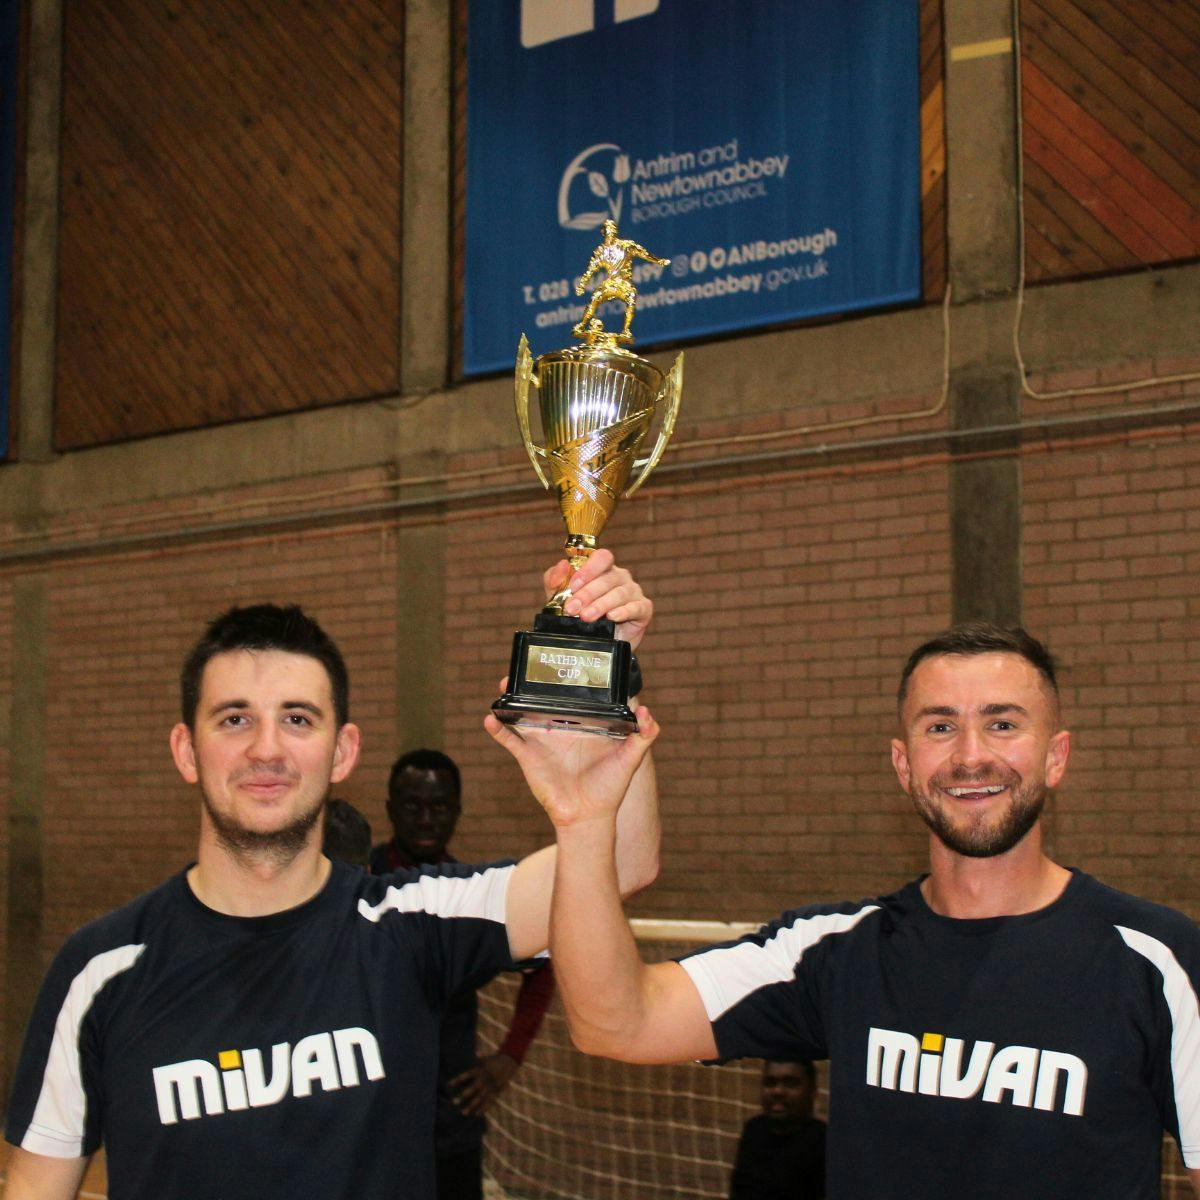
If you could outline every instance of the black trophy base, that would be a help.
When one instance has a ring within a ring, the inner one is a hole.
[[[584,622],[576,618],[542,612],[536,617],[533,630],[515,633],[510,665],[508,690],[491,708],[501,722],[519,727],[566,730],[622,738],[639,731],[635,715],[628,703],[631,656],[629,644],[615,639],[612,621]]]

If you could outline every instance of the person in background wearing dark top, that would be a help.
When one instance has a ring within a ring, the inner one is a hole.
[[[539,1029],[554,990],[553,975],[548,961],[524,972],[508,1032],[497,1052],[479,1058],[476,1051],[477,989],[489,981],[485,976],[452,998],[446,1008],[441,1029],[435,1144],[438,1200],[478,1200],[482,1195],[482,1153],[486,1111],[515,1075]],[[447,848],[461,812],[461,775],[455,762],[440,751],[421,749],[407,753],[395,761],[389,776],[387,812],[393,827],[393,838],[371,851],[370,871],[379,876],[425,864],[455,863]]]
[[[825,1193],[825,1123],[812,1115],[815,1092],[815,1070],[811,1060],[787,1061],[765,1061],[762,1080],[762,1113],[749,1119],[743,1127],[731,1180],[730,1200],[823,1200]]]
[[[367,869],[371,850],[372,831],[369,823],[363,814],[347,801],[331,797],[326,804],[326,817],[322,847],[323,854],[330,859]]]

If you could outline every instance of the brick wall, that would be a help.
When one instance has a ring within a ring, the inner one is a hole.
[[[635,906],[643,914],[753,920],[801,900],[875,894],[922,869],[925,838],[894,782],[887,754],[896,673],[908,647],[950,621],[947,464],[930,458],[661,481],[621,508],[604,537],[656,598],[658,613],[644,656],[650,700],[665,729],[658,751],[665,828],[663,877]],[[45,737],[46,959],[72,928],[157,882],[191,856],[196,830],[196,799],[175,775],[164,739],[176,716],[177,663],[205,620],[234,601],[298,600],[318,616],[342,645],[352,669],[354,718],[364,727],[364,762],[339,793],[361,806],[382,838],[386,771],[395,753],[395,631],[402,580],[424,564],[398,562],[394,527],[328,529],[60,563],[48,569]],[[1107,446],[1071,445],[1023,456],[1026,619],[1068,662],[1064,698],[1076,739],[1075,760],[1048,827],[1057,853],[1119,885],[1200,913],[1200,885],[1190,864],[1198,821],[1187,812],[1200,777],[1193,705],[1197,697],[1194,578],[1200,562],[1200,449],[1177,431]],[[456,847],[467,858],[526,853],[550,835],[509,758],[479,729],[518,628],[527,627],[540,600],[540,571],[556,554],[563,530],[550,498],[445,515],[444,655],[445,747],[464,765],[465,809]],[[322,491],[328,481],[299,478],[260,497],[265,509]],[[10,644],[9,573],[0,577],[0,646]],[[0,704],[9,688],[6,660],[0,660]],[[176,520],[191,502],[169,506]]]
[[[896,675],[906,646],[949,622],[949,552],[945,466],[820,478],[762,475],[653,490],[621,508],[604,536],[657,602],[655,623],[644,653],[647,697],[664,729],[656,751],[664,817],[663,871],[657,886],[635,903],[638,913],[750,920],[800,900],[872,893],[912,874],[922,861],[924,842],[892,777],[888,753]],[[479,717],[494,694],[494,663],[516,628],[529,627],[540,593],[536,569],[561,544],[561,524],[549,498],[537,509],[449,529],[447,600],[447,744],[464,766],[466,805],[460,845],[469,853],[484,855],[494,846],[518,854],[539,845],[548,835],[514,768],[478,736]],[[500,612],[487,595],[473,593],[471,544],[494,541],[506,549],[487,571],[498,583]]]
[[[48,600],[45,843],[46,851],[45,956],[49,957],[72,928],[148,888],[195,856],[197,797],[177,776],[165,739],[178,714],[177,671],[184,654],[207,620],[234,602],[298,601],[318,617],[342,647],[351,671],[353,715],[366,733],[362,767],[339,792],[380,821],[379,782],[390,760],[393,689],[395,576],[394,538],[379,530],[325,533],[65,565],[52,571]]]
[[[1048,828],[1059,860],[1094,871],[1111,884],[1200,915],[1200,821],[1194,806],[1200,787],[1200,728],[1195,717],[1200,685],[1200,450],[1192,431],[1164,431],[1149,439],[1032,457],[1024,466],[1026,622],[1043,633],[1064,662],[1063,690],[1066,721],[1074,733],[1072,762]]]

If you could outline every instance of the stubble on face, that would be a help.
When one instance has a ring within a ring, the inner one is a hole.
[[[358,727],[348,724],[333,732],[329,717],[332,707],[328,674],[317,660],[290,652],[237,650],[216,655],[205,667],[195,725],[177,724],[170,737],[177,766],[186,781],[199,787],[203,811],[202,846],[206,830],[215,845],[246,866],[286,867],[315,842],[329,789],[347,775],[357,755]]]
[[[1069,751],[1069,734],[1061,730],[1057,696],[1034,665],[1018,654],[1000,651],[975,655],[934,655],[922,661],[912,673],[901,713],[901,734],[891,742],[893,763],[901,784],[917,812],[938,841],[955,855],[976,859],[996,857],[1014,849],[1035,828],[1053,786],[1061,779]]]
[[[321,819],[329,789],[317,799],[310,808],[297,814],[288,824],[273,830],[259,830],[248,827],[233,816],[218,811],[201,779],[200,789],[203,806],[215,833],[218,844],[233,856],[247,863],[269,865],[276,868],[286,867],[296,858],[307,843],[311,832]]]
[[[907,792],[916,810],[932,833],[950,850],[967,858],[989,858],[1005,854],[1019,843],[1035,825],[1043,810],[1049,792],[1043,783],[1024,781],[1018,773],[1010,769],[975,772],[958,765],[944,776],[935,776],[930,782],[932,788],[1005,786],[1011,799],[1002,813],[991,815],[981,813],[957,824],[952,820],[946,808],[920,787],[914,777]]]

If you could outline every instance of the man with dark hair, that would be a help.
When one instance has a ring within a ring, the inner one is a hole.
[[[445,1002],[470,982],[544,950],[557,851],[551,846],[514,864],[422,866],[377,878],[321,855],[321,823],[330,786],[347,779],[359,756],[360,731],[349,720],[345,667],[332,641],[299,609],[262,605],[231,611],[214,622],[188,657],[181,679],[182,719],[169,734],[175,766],[201,798],[198,860],[166,883],[72,935],[54,960],[31,1017],[8,1111],[8,1200],[72,1200],[90,1155],[105,1144],[110,1194],[123,1200],[224,1200],[246,1196],[384,1197],[431,1200],[438,1029]],[[554,750],[571,758],[577,801],[606,808],[621,805],[620,870],[626,890],[646,885],[657,870],[657,823],[652,764],[645,758],[655,727],[620,743],[563,733]],[[572,605],[588,619],[608,615],[631,644],[639,642],[653,610],[635,582],[600,550],[574,575]],[[567,582],[566,562],[546,572],[548,595]]]
[[[825,1193],[825,1123],[812,1115],[817,1086],[815,1069],[812,1061],[803,1059],[795,1061],[765,1060],[762,1078],[762,1112],[746,1121],[740,1137],[731,1178],[730,1200],[823,1200]]]
[[[897,698],[898,713],[902,713],[910,679],[916,667],[927,658],[950,655],[974,656],[989,653],[1009,653],[1025,659],[1040,675],[1045,686],[1048,698],[1056,707],[1059,699],[1056,661],[1045,646],[1021,627],[999,627],[989,622],[962,622],[917,646],[910,655],[901,673]]]
[[[438,1200],[479,1200],[482,1196],[483,1142],[486,1125],[484,1113],[513,1079],[540,1027],[553,993],[553,971],[546,959],[524,967],[509,1029],[496,1052],[479,1059],[477,1052],[477,989],[489,981],[485,978],[476,979],[447,1001],[440,1028],[437,1109],[434,1127]],[[438,750],[417,749],[398,757],[389,774],[387,812],[393,828],[393,839],[376,847],[371,855],[371,872],[380,875],[415,868],[419,863],[452,864],[457,861],[447,848],[461,813],[461,775],[453,759]]]
[[[348,673],[340,650],[319,625],[297,605],[283,606],[263,604],[245,607],[234,607],[214,620],[186,657],[180,674],[181,718],[184,725],[193,729],[205,666],[217,655],[233,650],[260,651],[271,650],[282,651],[314,659],[324,667],[329,682],[334,717],[339,728],[349,721],[349,694]]]
[[[365,816],[354,806],[343,799],[330,797],[326,805],[322,852],[328,858],[366,869],[371,851],[371,827]]]
[[[559,852],[551,927],[556,976],[575,1043],[587,1052],[635,1062],[797,1057],[830,1059],[828,1191],[841,1200],[950,1200],[961,1196],[1055,1200],[1150,1200],[1158,1197],[1163,1130],[1177,1138],[1195,1191],[1200,1196],[1200,931],[1181,914],[1108,888],[1080,871],[1064,869],[1044,854],[1040,812],[1067,767],[1071,735],[1062,727],[1053,659],[1025,632],[978,625],[953,629],[913,652],[899,694],[899,732],[890,745],[895,775],[929,830],[930,872],[894,893],[874,900],[802,907],[738,942],[705,949],[676,963],[642,964],[622,910],[612,855],[613,816],[579,804],[569,775],[541,745],[519,741],[492,722],[489,729],[517,758],[556,826]]]
[[[375,846],[371,852],[370,868],[373,874],[384,874],[422,862],[438,862],[442,860],[461,811],[461,775],[457,764],[443,752],[430,749],[416,749],[401,755],[394,763],[389,774],[386,809],[393,831],[393,839]]]

